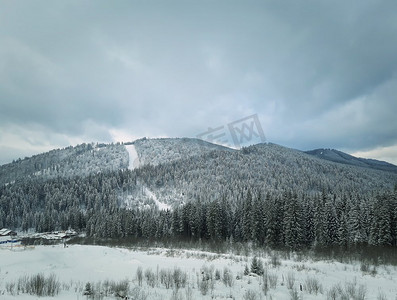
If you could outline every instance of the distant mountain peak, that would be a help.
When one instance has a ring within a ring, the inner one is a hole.
[[[308,154],[316,157],[322,159],[338,163],[357,166],[361,167],[374,169],[392,172],[397,173],[397,166],[387,162],[373,159],[359,158],[343,152],[335,149],[322,148],[312,150],[304,152]]]

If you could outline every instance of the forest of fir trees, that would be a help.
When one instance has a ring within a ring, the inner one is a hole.
[[[307,194],[288,190],[281,192],[267,191],[257,186],[241,188],[222,193],[215,198],[210,195],[203,194],[170,211],[159,210],[155,207],[148,209],[128,209],[121,206],[120,194],[136,185],[137,173],[126,170],[113,173],[103,173],[88,177],[60,178],[48,181],[28,180],[17,185],[3,186],[0,190],[0,226],[18,229],[25,231],[32,228],[39,232],[44,232],[71,228],[86,233],[88,237],[127,239],[203,241],[218,242],[251,242],[258,246],[275,249],[280,248],[295,250],[310,248],[314,246],[339,246],[345,248],[362,245],[387,246],[397,246],[397,191],[380,192],[363,196],[357,193],[335,193],[331,191]]]
[[[346,248],[365,245],[382,246],[397,246],[397,200],[396,193],[385,193],[377,195],[365,202],[361,202],[357,197],[353,195],[340,198],[335,195],[320,195],[308,198],[288,192],[280,196],[268,194],[264,196],[260,194],[255,196],[248,190],[241,204],[234,207],[224,198],[211,202],[192,201],[172,211],[116,209],[105,214],[93,214],[87,216],[85,225],[82,229],[86,230],[88,236],[107,238],[123,238],[128,237],[158,240],[169,239],[173,240],[204,241],[216,241],[252,242],[259,246],[264,246],[273,249],[289,249],[293,250],[306,249],[315,246],[339,246]]]

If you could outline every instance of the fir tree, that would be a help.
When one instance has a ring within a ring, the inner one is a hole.
[[[303,238],[302,225],[301,209],[296,194],[292,195],[288,194],[289,199],[285,199],[285,203],[284,226],[284,243],[286,247],[293,250],[301,248]]]
[[[246,264],[244,270],[244,275],[246,275],[246,277],[249,273],[250,272],[248,267]]]
[[[332,203],[326,202],[324,209],[324,216],[323,235],[322,233],[323,239],[323,245],[327,245],[327,246],[336,244],[337,240],[337,234],[338,226],[337,222],[335,209]]]
[[[257,274],[258,275],[262,275],[264,272],[263,264],[261,260],[262,259],[258,259],[255,255],[251,263],[251,267],[250,269],[251,273]]]

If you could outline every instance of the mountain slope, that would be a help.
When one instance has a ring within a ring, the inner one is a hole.
[[[239,150],[235,150],[196,139],[183,138],[149,139],[143,138],[127,144],[86,144],[55,150],[11,163],[0,167],[0,185],[6,184],[29,178],[47,180],[55,178],[68,178],[76,176],[84,177],[100,173],[124,170],[132,165],[129,159],[139,159],[138,165],[144,175],[148,166],[156,168],[156,174],[150,176],[151,180],[139,180],[151,184],[154,179],[157,183],[151,187],[159,197],[167,195],[176,199],[181,197],[175,197],[174,192],[188,186],[191,191],[204,186],[216,189],[221,181],[223,188],[229,185],[231,180],[235,182],[235,186],[244,185],[258,185],[271,190],[281,190],[286,188],[309,191],[309,192],[322,190],[325,186],[337,189],[358,189],[354,181],[367,183],[362,189],[370,190],[393,186],[397,180],[390,174],[381,171],[394,171],[397,167],[385,162],[357,158],[337,150],[321,149],[304,152],[272,144],[260,144]],[[131,153],[127,147],[134,147],[136,157],[130,157]],[[172,186],[160,184],[158,184],[172,181]],[[366,168],[366,172],[362,172],[362,167]],[[174,172],[179,172],[175,179]]]
[[[237,151],[214,151],[192,159],[183,159],[176,161],[171,164],[154,167],[147,166],[139,169],[139,176],[145,179],[145,183],[156,195],[160,201],[176,205],[199,198],[211,201],[218,198],[223,194],[234,200],[236,191],[242,191],[250,187],[265,193],[269,192],[279,194],[286,190],[290,190],[299,193],[314,194],[324,192],[332,192],[341,195],[345,193],[354,193],[366,195],[378,190],[391,190],[397,181],[397,174],[371,169],[363,169],[355,166],[339,164],[329,161],[318,159],[301,151],[288,148],[273,144],[259,144]]]
[[[250,193],[253,199],[272,199],[277,201],[288,198],[293,194],[302,199],[302,203],[309,201],[313,203],[327,199],[343,203],[348,199],[357,206],[361,201],[365,212],[375,193],[391,191],[397,181],[397,174],[389,172],[328,161],[300,151],[273,144],[260,144],[237,150],[233,150],[192,139],[156,139],[152,140],[139,140],[132,143],[136,152],[128,151],[125,144],[100,145],[86,144],[53,151],[0,167],[0,182],[9,184],[0,184],[0,227],[29,229],[34,227],[38,232],[70,227],[95,232],[97,226],[104,227],[103,236],[113,236],[119,229],[112,225],[114,232],[108,232],[109,224],[126,224],[124,213],[140,216],[141,220],[153,217],[155,210],[172,208],[173,212],[194,202],[203,204],[225,202],[232,208],[239,209]],[[129,154],[131,154],[143,162],[131,166]],[[114,212],[120,212],[116,220],[110,217]],[[109,215],[108,224],[101,219]],[[171,221],[167,216],[167,222]]]
[[[123,144],[82,144],[77,146],[54,150],[27,158],[18,160],[6,165],[0,166],[0,185],[1,185],[28,178],[36,178],[49,179],[61,177],[86,176],[100,172],[114,171],[128,167],[128,154]]]
[[[382,167],[392,171],[394,166],[386,163],[360,159],[335,150],[319,150],[304,152],[272,144],[258,144],[238,151],[195,139],[182,138],[152,139],[145,138],[126,144],[112,144],[106,145],[84,144],[38,155],[0,167],[0,184],[39,179],[44,181],[57,178],[85,177],[101,173],[117,172],[131,167],[130,159],[140,160],[136,164],[135,186],[118,197],[120,202],[129,207],[148,201],[152,203],[157,202],[177,206],[199,196],[209,200],[217,198],[220,192],[229,193],[233,190],[243,189],[248,186],[265,191],[280,192],[287,189],[304,193],[316,193],[325,190],[341,192],[353,191],[363,194],[369,193],[374,190],[391,189],[397,181],[397,174],[377,170]],[[127,147],[134,147],[135,152],[134,157],[130,156],[132,152]],[[364,173],[362,167],[366,168]]]
[[[210,143],[199,139],[187,138],[165,138],[151,139],[143,138],[145,139],[140,139],[133,142],[138,153],[139,160],[141,165],[145,165],[149,164],[153,166],[160,164],[170,163],[181,159],[185,159],[190,157],[202,155],[214,150],[221,151],[235,151],[229,148],[215,144]]]
[[[316,149],[314,150],[304,152],[306,153],[322,159],[334,162],[356,166],[374,169],[392,172],[397,173],[397,166],[386,162],[373,159],[358,158],[343,152],[333,149]]]
[[[0,166],[0,185],[7,184],[25,178],[37,178],[50,179],[60,177],[87,176],[101,172],[108,172],[126,169],[134,164],[128,161],[136,157],[129,158],[131,154],[126,147],[134,146],[139,160],[138,166],[149,165],[155,166],[159,164],[170,163],[177,160],[187,158],[204,154],[214,150],[221,151],[234,151],[231,149],[196,139],[180,138],[156,139],[149,139],[145,138],[124,144],[82,144],[77,146],[54,150],[27,158],[18,160],[6,165]]]

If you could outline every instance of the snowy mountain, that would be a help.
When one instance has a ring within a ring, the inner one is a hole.
[[[364,193],[392,187],[397,181],[397,175],[386,171],[395,171],[397,167],[388,163],[357,158],[336,150],[321,149],[305,152],[284,147],[274,144],[260,144],[237,150],[213,144],[196,139],[182,138],[152,139],[143,138],[126,144],[86,144],[54,150],[8,164],[0,166],[0,185],[36,180],[44,181],[60,178],[82,178],[99,174],[110,174],[127,169],[134,172],[136,184],[139,188],[129,189],[127,194],[123,193],[121,203],[129,207],[136,205],[132,198],[142,203],[153,200],[172,205],[188,202],[191,197],[204,194],[216,196],[221,191],[252,186],[269,191],[281,191],[288,189],[310,193],[314,193],[324,190],[354,190]],[[362,171],[363,166],[366,171]]]
[[[108,145],[102,144],[82,144],[75,147],[69,147],[62,149],[53,150],[46,153],[36,155],[29,158],[19,159],[9,164],[0,166],[0,185],[11,183],[15,181],[22,180],[29,178],[35,178],[50,179],[60,177],[87,176],[91,174],[95,174],[99,172],[114,171],[128,167],[128,162],[129,158],[124,146],[120,144],[112,144]]]
[[[333,149],[317,149],[309,151],[305,151],[305,153],[312,155],[321,159],[339,163],[357,166],[361,167],[374,169],[388,171],[397,173],[397,166],[394,165],[387,162],[372,159],[358,158],[340,151]]]
[[[253,240],[263,244],[267,238],[269,245],[278,246],[297,247],[301,245],[309,246],[320,241],[324,245],[335,243],[362,243],[370,238],[372,244],[397,244],[397,197],[390,194],[396,187],[397,173],[322,159],[301,151],[269,143],[255,145],[238,150],[234,150],[194,139],[178,139],[142,139],[131,143],[103,145],[87,144],[55,150],[11,163],[0,167],[0,227],[25,230],[32,228],[39,232],[72,228],[85,231],[88,236],[109,237],[149,237],[153,238],[172,237],[226,239],[231,237],[239,241]],[[351,234],[345,238],[336,234],[335,228]],[[310,237],[299,236],[290,230],[298,230],[300,234],[310,233]],[[387,230],[389,234],[384,240],[380,230]],[[330,223],[325,227],[320,226],[324,218]],[[302,223],[296,224],[288,223],[297,220]],[[258,228],[252,228],[256,224],[263,224]],[[385,221],[387,226],[377,224]]]
[[[57,149],[41,154],[36,155],[29,158],[19,159],[11,163],[0,166],[0,185],[11,183],[20,179],[33,178],[37,178],[50,179],[60,177],[88,176],[92,174],[122,170],[127,168],[133,169],[139,166],[148,165],[155,166],[159,164],[170,163],[180,159],[201,155],[214,150],[219,151],[234,151],[225,147],[213,144],[197,139],[178,138],[170,139],[150,139],[145,138],[124,144],[119,143],[115,144],[83,144],[73,147],[69,147],[62,149]]]
[[[239,150],[235,150],[196,139],[182,138],[152,139],[143,138],[126,144],[86,144],[55,150],[11,163],[0,167],[0,184],[19,183],[60,179],[82,178],[103,174],[111,178],[118,172],[129,169],[134,180],[134,186],[116,193],[120,207],[148,207],[155,206],[162,207],[177,206],[198,197],[210,200],[216,199],[221,194],[233,194],[237,190],[252,187],[263,191],[280,193],[285,190],[313,194],[326,190],[341,193],[345,191],[354,191],[365,194],[378,190],[392,189],[397,180],[397,175],[392,172],[385,172],[381,170],[394,171],[397,167],[387,163],[370,160],[359,159],[339,151],[322,149],[304,152],[269,143],[255,145]]]
[[[237,151],[214,151],[198,156],[193,160],[189,158],[179,160],[172,163],[154,167],[145,167],[140,170],[140,176],[147,178],[144,183],[163,201],[172,204],[185,203],[198,197],[211,201],[217,199],[221,194],[230,195],[230,199],[235,199],[234,193],[239,190],[243,190],[249,187],[260,190],[264,193],[268,192],[281,193],[287,189],[299,193],[315,194],[324,191],[333,191],[341,194],[346,191],[353,191],[363,194],[368,194],[378,190],[391,190],[397,181],[397,175],[393,173],[370,169],[364,170],[360,167],[340,164],[324,160],[320,160],[303,152],[269,143],[256,145]]]

